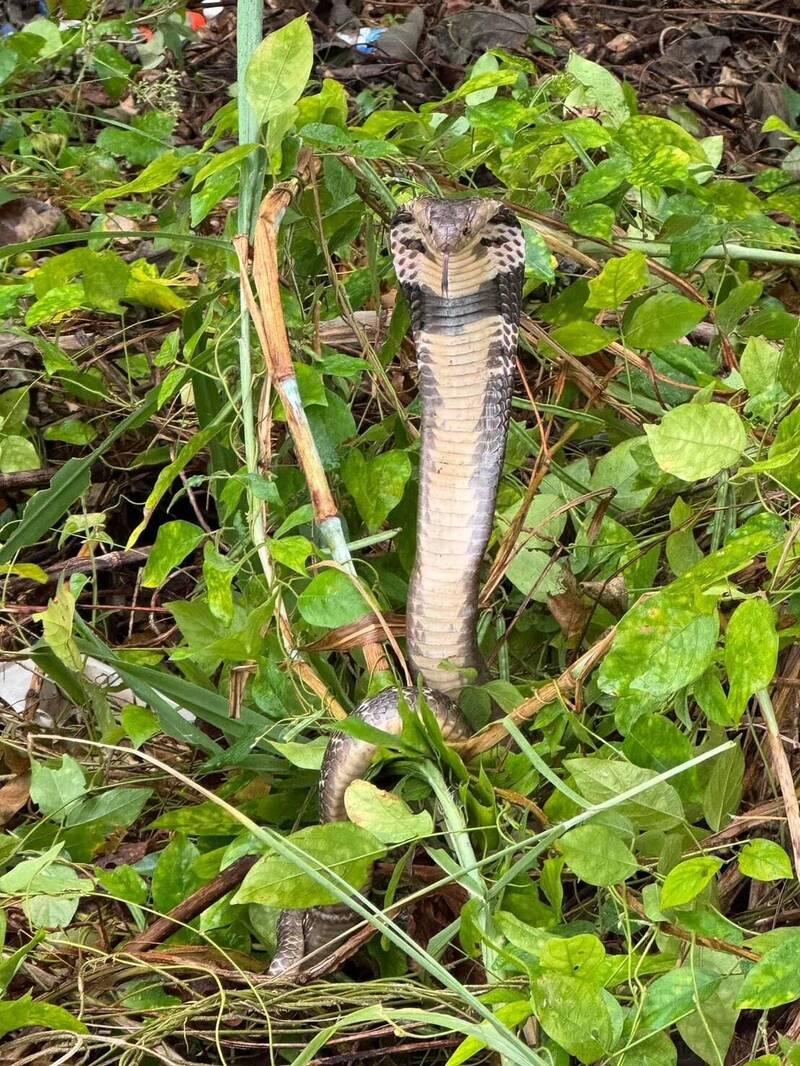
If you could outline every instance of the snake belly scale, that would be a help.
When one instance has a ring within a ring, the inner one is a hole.
[[[498,201],[476,198],[454,201],[421,196],[400,210],[391,224],[391,249],[398,281],[409,304],[418,363],[422,413],[420,482],[416,557],[410,583],[407,613],[408,657],[413,679],[421,679],[425,696],[446,741],[465,739],[470,731],[453,699],[481,666],[476,637],[480,569],[490,534],[508,429],[525,257],[524,237],[518,219]],[[278,923],[278,945],[269,973],[276,976],[301,973],[304,958],[360,921],[347,907],[335,905],[283,912]],[[374,745],[337,732],[328,743],[321,774],[319,808],[322,822],[346,820],[344,794],[349,784],[366,773],[377,749]],[[352,715],[395,736],[403,729],[399,708],[402,697],[413,707],[417,694],[415,689],[387,690],[361,704]]]

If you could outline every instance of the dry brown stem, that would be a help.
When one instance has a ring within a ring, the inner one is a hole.
[[[607,633],[560,675],[560,677],[544,685],[531,697],[515,708],[508,717],[517,726],[535,716],[542,708],[574,691],[587,675],[600,661],[611,647],[617,627],[612,627]],[[491,724],[468,740],[451,745],[457,750],[464,761],[468,761],[489,750],[503,740],[508,735],[502,720]]]

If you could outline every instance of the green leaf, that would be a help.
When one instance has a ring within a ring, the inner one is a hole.
[[[649,458],[649,450],[645,441],[639,437],[625,440],[600,456],[592,473],[590,485],[591,489],[614,488],[615,494],[613,500],[614,505],[624,512],[639,510],[653,493],[652,487],[648,485],[642,486],[642,457]]]
[[[736,1004],[742,1009],[766,1010],[800,999],[800,937],[793,936],[766,953],[762,960],[753,967],[746,975]]]
[[[293,536],[283,537],[279,540],[271,539],[267,542],[268,551],[273,559],[299,574],[307,574],[306,563],[309,557],[317,552],[315,545],[304,536]]]
[[[45,815],[51,815],[63,820],[72,803],[86,794],[86,779],[80,766],[70,755],[64,755],[61,760],[60,766],[53,768],[35,759],[31,759],[31,778],[30,795],[32,800]]]
[[[772,405],[776,402],[784,401],[787,397],[778,380],[781,363],[781,354],[777,348],[762,337],[750,336],[740,358],[740,374],[752,399],[761,399],[762,404]],[[758,414],[761,410],[760,406],[751,403],[750,407]]]
[[[554,565],[551,556],[546,552],[535,548],[521,547],[513,557],[506,570],[506,576],[515,587],[526,596],[530,596],[535,602],[546,602],[549,596],[558,594],[564,591],[562,580],[563,567],[558,562]]]
[[[191,186],[195,191],[201,184],[217,174],[236,166],[244,159],[248,158],[252,153],[258,150],[258,144],[243,144],[231,148],[216,155],[196,173]]]
[[[704,970],[692,964],[687,964],[671,971],[656,979],[648,988],[639,1018],[643,1030],[652,1031],[666,1028],[682,1017],[697,1008],[715,992],[722,980],[722,974],[709,970]]]
[[[581,1062],[588,1064],[608,1055],[614,1047],[617,1036],[610,1009],[613,999],[594,983],[581,978],[559,973],[546,973],[531,982],[531,992],[536,1015],[548,1036]]]
[[[630,761],[659,773],[690,761],[697,753],[689,739],[675,723],[661,714],[646,713],[638,717],[629,730],[623,745],[623,752]],[[697,800],[697,768],[692,768],[677,776],[672,783],[685,802]]]
[[[25,958],[37,948],[42,939],[46,937],[47,933],[43,930],[37,933],[21,947],[8,956],[0,960],[0,995],[4,995],[7,989]]]
[[[623,325],[623,333],[626,343],[635,348],[657,349],[683,337],[705,318],[707,310],[704,306],[675,293],[657,293],[638,305]]]
[[[390,512],[400,503],[411,474],[411,463],[406,453],[398,450],[383,453],[372,459],[365,459],[361,452],[352,449],[342,468],[342,475],[345,485],[352,496],[369,532],[378,531]]]
[[[135,179],[121,186],[99,192],[83,205],[83,210],[89,210],[111,198],[119,199],[138,193],[148,193],[164,187],[174,181],[180,172],[193,161],[195,154],[180,154],[176,152],[168,152],[161,155],[147,166]]]
[[[157,716],[148,708],[135,704],[130,704],[123,708],[121,715],[122,725],[134,748],[138,750],[147,740],[161,732],[161,727]]]
[[[555,281],[555,276],[552,253],[541,235],[532,225],[522,220],[522,226],[525,239],[525,270],[527,275],[549,283]]]
[[[771,132],[780,132],[794,140],[800,143],[800,131],[791,128],[786,121],[778,116],[773,114],[766,118],[762,126],[762,132],[768,133]]]
[[[744,427],[736,411],[726,405],[714,402],[706,404],[686,404],[668,411],[659,425],[645,425],[650,446],[657,463],[666,472],[690,483],[711,477],[736,463],[744,450],[747,440]]]
[[[199,849],[184,836],[178,834],[161,853],[152,875],[152,893],[154,907],[162,913],[167,913],[185,899],[200,886],[200,882],[194,870],[194,864],[200,854]]]
[[[203,574],[206,584],[209,608],[212,614],[221,621],[230,624],[234,619],[234,603],[232,587],[232,581],[237,572],[238,566],[228,558],[222,555],[211,541],[207,541],[204,546]]]
[[[29,859],[19,862],[9,871],[0,878],[0,892],[10,895],[21,895],[29,892],[62,851],[64,845],[63,841],[56,844],[46,852]]]
[[[663,1032],[658,1032],[645,1039],[638,1038],[620,1057],[617,1061],[620,1066],[677,1066],[677,1049],[667,1034]]]
[[[598,679],[602,691],[619,696],[647,695],[654,700],[663,700],[695,680],[703,673],[712,661],[719,632],[719,621],[714,598],[700,595],[691,587],[678,589],[669,587],[638,604],[627,613],[619,625],[615,641],[601,668]],[[651,654],[654,647],[659,649],[658,657]]]
[[[303,769],[320,771],[328,741],[327,737],[317,737],[312,740],[299,742],[292,741],[282,742],[269,740],[270,745],[293,765]]]
[[[306,853],[310,862],[318,868],[332,870],[356,889],[362,889],[367,882],[372,863],[385,854],[385,849],[372,834],[348,822],[339,822],[305,828],[287,838]],[[273,854],[262,858],[248,873],[232,901],[234,904],[259,903],[282,908],[299,909],[338,902],[338,898],[326,890],[289,860]]]
[[[326,391],[327,407],[312,407],[307,413],[310,426],[325,470],[336,470],[339,465],[338,449],[341,444],[356,434],[356,425],[350,406],[343,398],[330,390]]]
[[[169,488],[173,480],[186,466],[222,429],[222,416],[218,415],[214,422],[199,431],[188,442],[182,446],[174,460],[160,471],[153,488],[144,504],[142,520],[129,536],[126,547],[133,547],[146,527],[154,510]]]
[[[0,432],[7,435],[23,432],[29,414],[30,400],[30,390],[21,387],[6,390],[0,394]]]
[[[604,348],[610,343],[617,339],[616,334],[599,326],[592,322],[582,321],[573,321],[552,331],[551,335],[552,339],[572,355],[582,356],[591,354]]]
[[[715,321],[720,330],[726,333],[731,332],[739,321],[746,310],[758,300],[763,290],[763,282],[755,280],[750,280],[737,285],[715,309]]]
[[[566,67],[567,71],[586,91],[587,97],[606,113],[615,125],[624,121],[630,113],[622,85],[608,70],[598,64],[584,58],[577,53],[571,52]]]
[[[426,810],[415,814],[400,797],[378,788],[367,781],[356,779],[348,787],[345,794],[345,805],[348,817],[356,825],[368,831],[384,844],[398,844],[421,839],[433,833],[433,820]]]
[[[42,465],[36,449],[32,442],[26,438],[18,435],[10,435],[0,440],[0,473],[13,473],[19,471],[37,469]]]
[[[151,828],[167,829],[195,836],[234,836],[241,827],[231,814],[217,803],[210,800],[190,807],[173,809],[163,814],[151,823]]]
[[[619,309],[628,298],[646,287],[648,280],[648,274],[646,256],[641,252],[633,250],[621,258],[615,258],[608,261],[599,275],[589,280],[589,297],[586,303],[587,307],[599,309]]]
[[[308,82],[313,63],[313,39],[305,16],[301,16],[270,34],[263,40],[254,53],[245,74],[245,87],[248,99],[260,122],[267,122],[294,105],[300,97]]]
[[[21,549],[34,543],[48,531],[70,508],[89,486],[91,467],[95,460],[132,426],[153,411],[152,401],[148,400],[119,423],[100,446],[88,457],[82,459],[72,458],[54,475],[48,488],[38,492],[29,500],[19,524],[11,535],[0,548],[0,563],[11,561]]]
[[[113,45],[106,41],[102,41],[94,46],[92,53],[92,66],[102,82],[104,87],[113,100],[119,99],[125,91],[129,83],[129,78],[135,67]]]
[[[707,956],[709,961],[709,969],[715,969],[724,975],[720,984],[703,1002],[698,1009],[677,1021],[676,1026],[682,1039],[694,1053],[711,1066],[724,1062],[736,1029],[739,1012],[736,1002],[743,979],[739,964],[733,959],[721,959],[710,952]]]
[[[235,168],[229,168],[213,176],[196,192],[192,194],[190,201],[190,223],[193,228],[198,226],[222,200],[230,194],[236,186],[240,176]]]
[[[14,51],[7,47],[0,50],[0,84],[4,83],[14,71],[18,61],[18,57]]]
[[[83,308],[87,302],[83,284],[65,284],[55,288],[32,304],[25,316],[25,323],[29,328],[46,323],[54,323],[58,322],[74,311]]]
[[[327,569],[314,577],[298,598],[298,608],[305,621],[312,625],[330,628],[335,628],[352,622],[370,612],[371,608],[346,575],[339,570]]]
[[[47,871],[38,876],[30,886],[31,895],[26,896],[22,904],[25,915],[34,928],[45,928],[52,929],[68,927],[77,910],[81,896],[88,894],[93,886],[88,880],[80,878],[71,867],[55,862]]]
[[[553,937],[545,942],[540,953],[540,963],[543,968],[580,978],[584,978],[598,985],[602,983],[602,976],[607,955],[601,939],[592,934],[581,934],[570,937]]]
[[[570,203],[578,207],[588,205],[603,199],[620,186],[625,180],[631,168],[630,161],[621,155],[609,159],[603,160],[592,169],[583,174],[576,185],[568,191],[567,196]]]
[[[520,1025],[533,1013],[533,1009],[527,999],[517,999],[494,1008],[493,1012],[497,1020],[509,1028],[513,1029]],[[472,1059],[480,1052],[490,1045],[489,1040],[483,1040],[476,1036],[467,1036],[448,1059],[444,1066],[460,1066]],[[490,1023],[484,1019],[477,1028],[489,1031]],[[462,928],[464,917],[464,910],[469,906],[469,902],[462,910]]]
[[[51,1030],[87,1034],[89,1030],[86,1025],[62,1007],[43,1002],[33,1002],[29,991],[22,998],[0,1002],[0,1038],[17,1029],[39,1026]]]
[[[92,796],[76,807],[71,808],[66,821],[67,827],[75,829],[89,825],[97,824],[109,829],[128,827],[137,819],[152,794],[152,790],[140,788],[116,787],[97,795]]]
[[[703,555],[695,539],[690,522],[694,514],[693,510],[681,497],[677,497],[669,513],[670,527],[674,532],[670,533],[666,543],[666,555],[671,569],[676,576],[680,576],[702,559]]]
[[[760,689],[765,689],[771,682],[777,669],[778,643],[774,611],[765,598],[759,596],[743,601],[736,609],[730,619],[725,636],[725,664],[729,679],[728,711],[731,717],[731,724],[738,724],[749,699]]]
[[[592,804],[602,803],[618,797],[625,792],[655,779],[658,775],[653,771],[618,760],[607,760],[596,758],[570,758],[565,761],[565,766],[574,777],[578,791]],[[614,808],[620,814],[625,815],[635,823],[650,828],[671,828],[683,819],[683,808],[679,795],[671,784],[662,780],[632,799],[623,802]]]
[[[717,756],[713,762],[704,793],[703,806],[704,816],[709,826],[716,832],[725,826],[731,817],[738,809],[741,798],[745,762],[743,753],[737,745]]]
[[[109,126],[102,130],[96,140],[97,146],[113,155],[124,157],[131,166],[144,166],[156,159],[170,146],[172,134],[177,122],[176,116],[166,111],[153,110],[132,118],[130,127]]]
[[[124,900],[135,905],[143,905],[147,901],[149,890],[146,882],[134,868],[126,864],[112,869],[95,868],[95,876],[99,883],[111,895]]]
[[[517,71],[507,69],[480,73],[466,80],[456,89],[435,103],[426,104],[422,105],[421,111],[437,110],[442,106],[490,89],[513,84],[518,81],[519,75]]]
[[[742,874],[759,881],[771,881],[783,879],[792,879],[794,875],[790,858],[784,849],[776,842],[763,838],[757,838],[748,842],[739,854],[738,861],[739,868]]]
[[[5,563],[0,565],[0,578],[4,578],[9,576],[22,578],[27,580],[31,580],[41,584],[46,584],[48,581],[48,576],[45,570],[36,564],[30,563],[19,563],[15,564]]]
[[[565,834],[557,843],[558,849],[562,852],[571,871],[579,878],[589,884],[603,886],[622,883],[637,872],[638,865],[632,852],[616,833],[604,825],[590,824],[576,827]]]
[[[98,432],[92,425],[75,418],[69,418],[49,425],[43,432],[44,439],[51,441],[58,441],[78,445],[86,445],[96,438]]]
[[[566,222],[573,231],[584,236],[595,237],[611,242],[615,217],[614,209],[604,204],[590,204],[570,211],[566,217]]]
[[[169,576],[175,567],[182,562],[185,557],[195,549],[205,536],[204,531],[197,525],[181,520],[177,520],[161,525],[158,530],[154,547],[147,559],[142,578],[142,585],[147,588],[158,588]]]
[[[681,906],[693,900],[709,883],[722,866],[722,860],[712,857],[701,856],[681,862],[668,873],[661,890],[660,904],[663,909]]]

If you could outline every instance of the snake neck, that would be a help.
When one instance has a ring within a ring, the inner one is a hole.
[[[470,678],[466,671],[480,670],[477,631],[480,568],[490,535],[509,422],[516,340],[516,316],[508,311],[521,275],[497,272],[481,246],[449,259],[447,293],[442,293],[442,262],[434,256],[426,257],[414,282],[404,286],[411,306],[418,359],[422,414],[420,489],[417,528],[417,552],[410,584],[408,607],[408,648],[411,670],[431,687],[445,693],[455,694]]]

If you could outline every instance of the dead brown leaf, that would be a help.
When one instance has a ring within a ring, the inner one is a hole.
[[[25,773],[14,778],[4,784],[0,789],[0,826],[6,825],[28,802],[30,795],[30,789],[31,777],[30,773]]]
[[[45,202],[30,197],[21,197],[0,205],[0,246],[4,246],[31,241],[54,233],[62,221],[63,215],[59,209]]]

